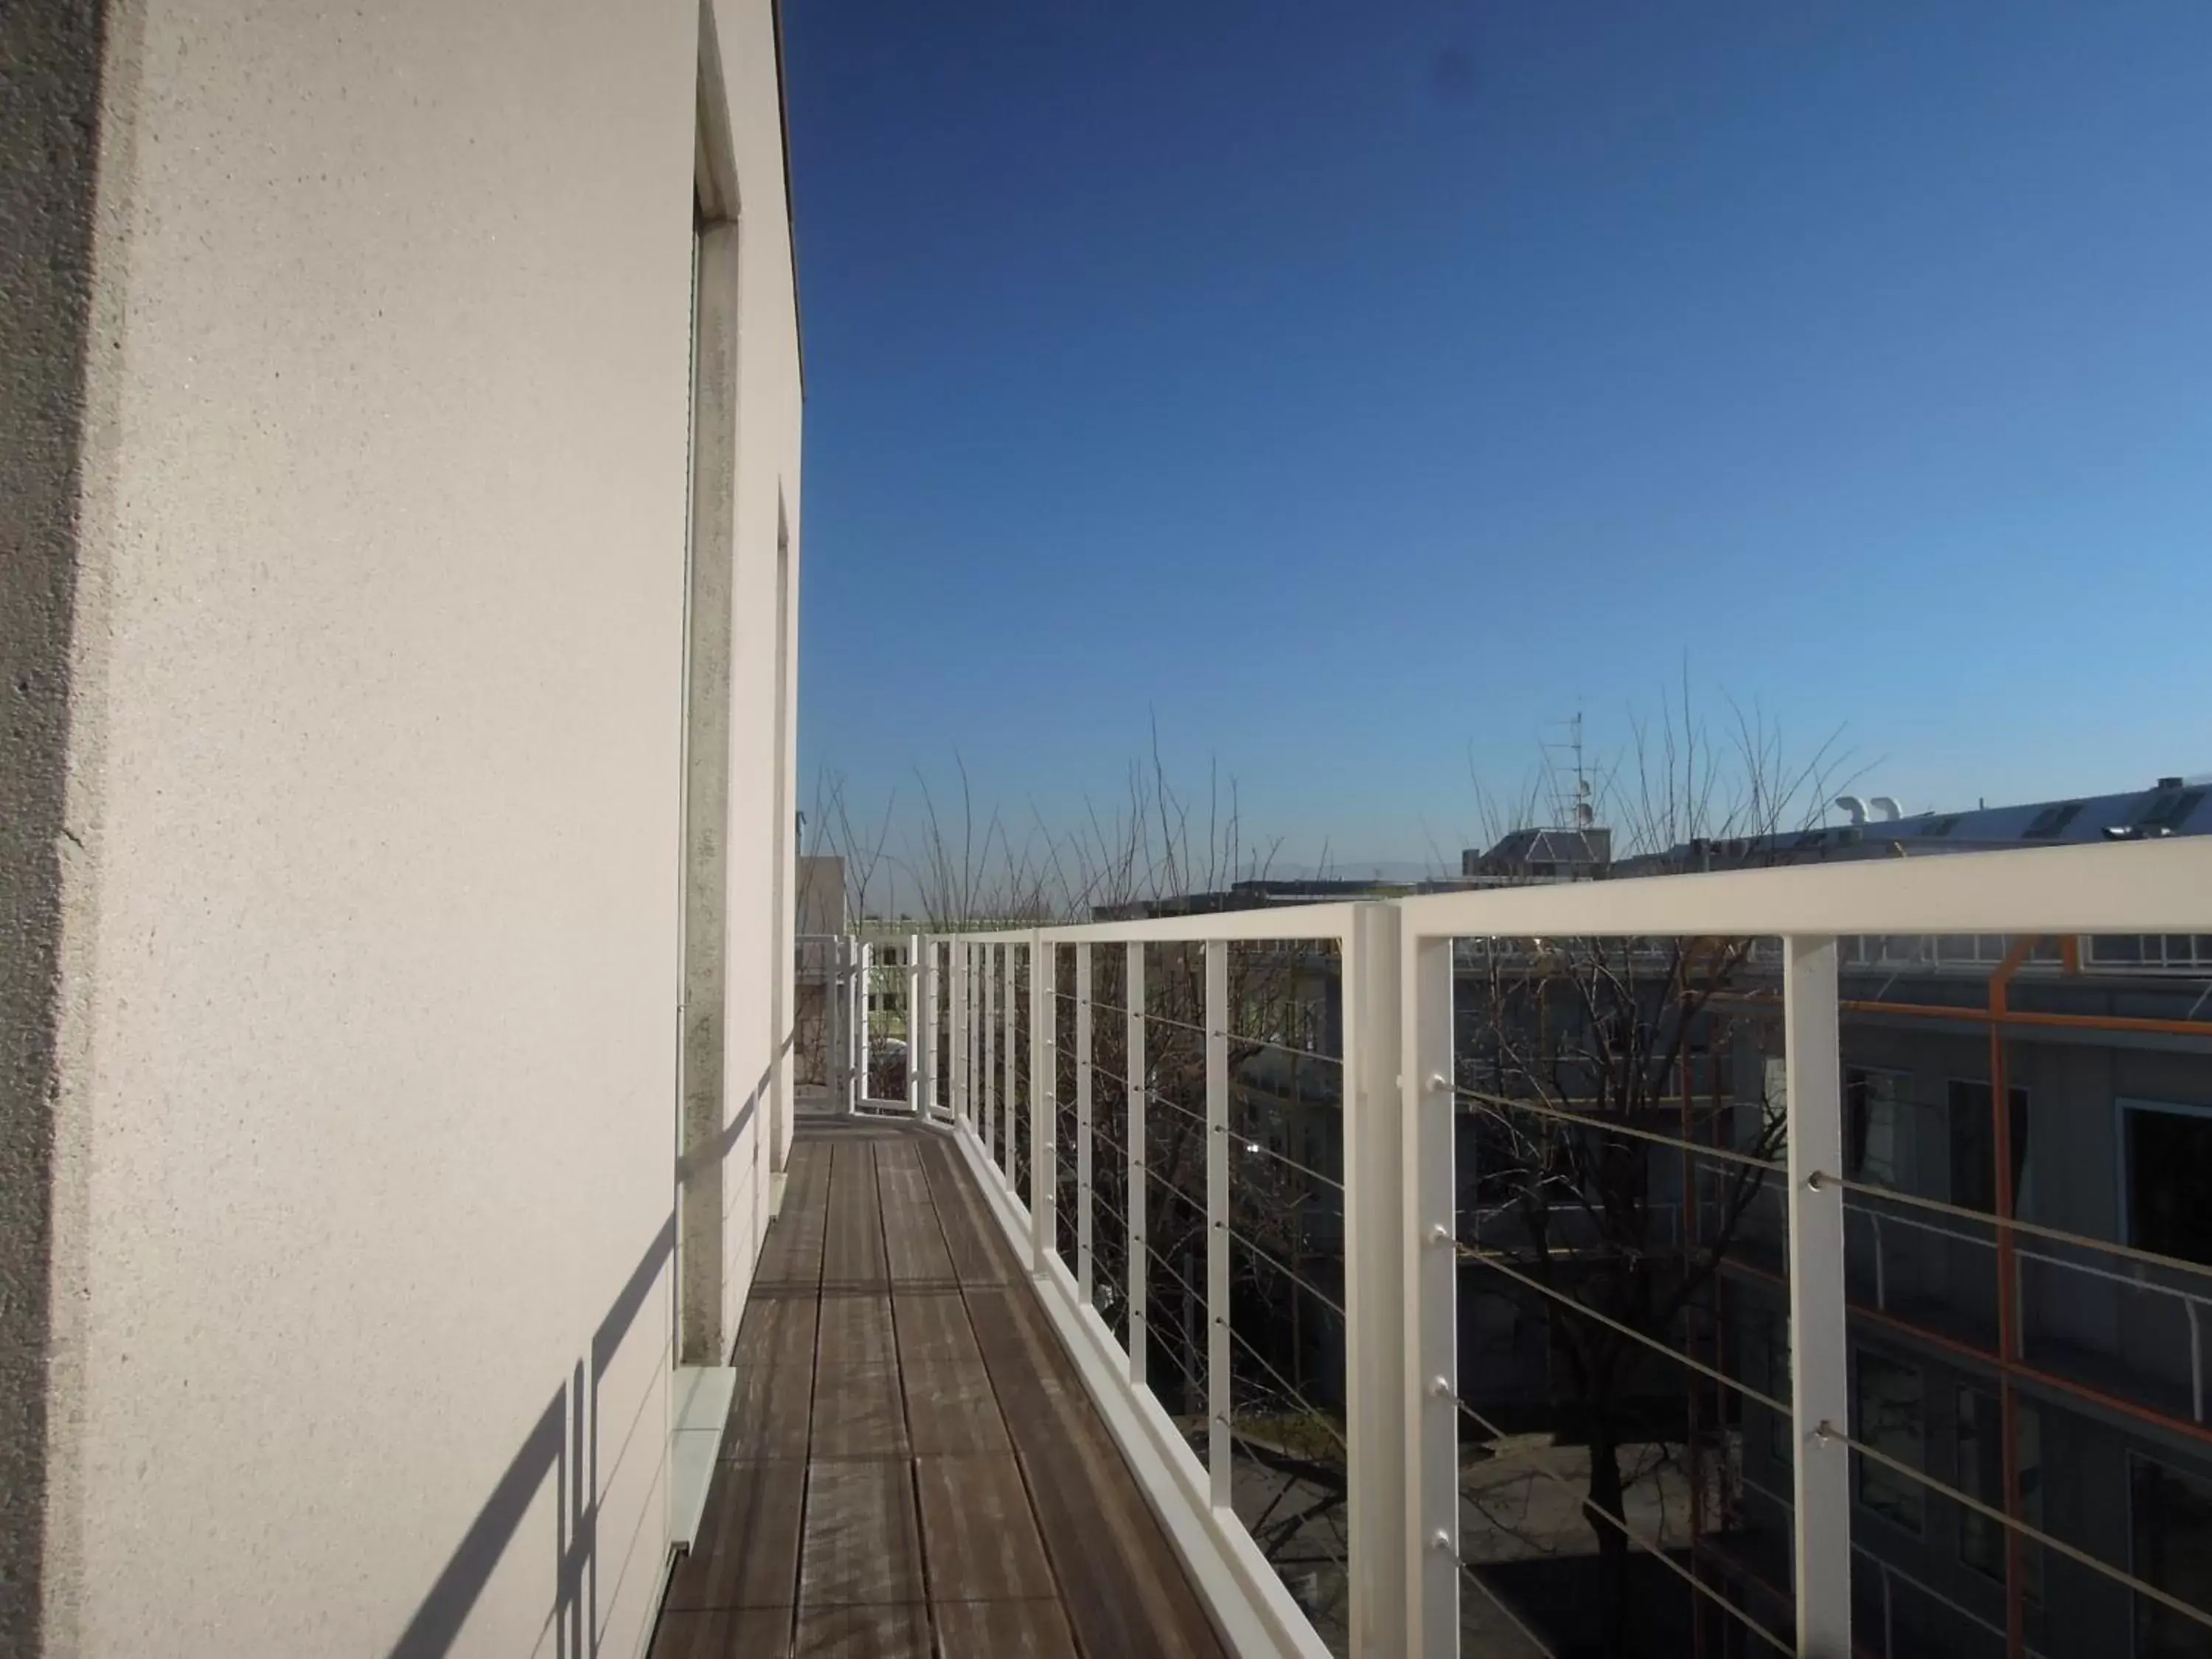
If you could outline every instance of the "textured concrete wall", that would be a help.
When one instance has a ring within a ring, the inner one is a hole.
[[[0,1653],[34,1652],[38,1638],[46,1472],[54,1093],[63,1068],[56,1044],[60,1006],[64,863],[79,854],[65,830],[70,633],[75,592],[78,470],[84,431],[83,360],[92,316],[91,268],[103,14],[96,4],[22,0],[0,9]]]
[[[67,821],[83,853],[61,863],[44,1641],[56,1654],[634,1653],[661,1584],[673,1278],[690,274],[698,15],[686,0],[118,1],[105,61],[70,670]],[[775,696],[763,664],[780,511],[797,547],[799,381],[769,0],[715,0],[745,216],[729,854],[730,1192],[762,1185],[746,1094],[770,1063]],[[721,1243],[740,1292],[763,1207],[753,1195]]]

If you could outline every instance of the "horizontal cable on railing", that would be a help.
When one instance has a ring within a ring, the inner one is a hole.
[[[1817,1185],[1834,1184],[1844,1191],[1875,1200],[1954,1217],[1984,1227],[2027,1235],[2200,1278],[2212,1276],[2212,1265],[2195,1262],[2015,1218],[2000,1217],[1993,1213],[1817,1170],[1809,1179]]]
[[[1240,1443],[1255,1454],[1273,1450],[1237,1429],[1233,1414],[1227,1426],[1233,1443]],[[1344,1557],[1328,1549],[1325,1542],[1319,1546],[1322,1556],[1345,1575],[1347,1589],[1349,1584],[1350,1569]],[[1243,1527],[1249,1536],[1252,1536],[1255,1546],[1259,1540],[1253,1528],[1265,1522],[1263,1516]],[[1269,1564],[1279,1575],[1283,1564],[1271,1558]],[[1302,1522],[1310,1518],[1310,1512],[1295,1517]],[[1255,1455],[1253,1461],[1264,1463],[1264,1458]]]
[[[1532,1290],[1580,1316],[1610,1328],[1789,1418],[1792,1413],[1789,1405],[1685,1353],[1529,1276],[1504,1265],[1499,1259],[1502,1253],[1479,1249],[1456,1243],[1455,1249],[1460,1259],[1474,1261]]]
[[[2147,1279],[2129,1275],[2100,1266],[2021,1247],[2014,1251],[2017,1259],[2093,1277],[2129,1290],[2169,1297],[2186,1302],[2212,1306],[2212,1291],[2200,1292]],[[1881,1213],[1862,1205],[1845,1208],[1846,1218],[1859,1217],[1877,1227],[1889,1224],[1984,1250],[1996,1250],[1998,1241],[1909,1215]],[[1973,1212],[1985,1229],[1993,1233],[1999,1224],[1989,1212]],[[2118,1249],[2124,1255],[2134,1256],[2132,1249],[2100,1243],[2084,1248]],[[2161,1266],[2172,1261],[2172,1258],[2156,1258]],[[2017,1231],[2025,1225],[2016,1221],[2010,1225]]]
[[[1347,1317],[1344,1307],[1327,1293],[1285,1265],[1251,1239],[1229,1227],[1229,1234],[1232,1241],[1242,1243],[1252,1254],[1268,1264],[1275,1271],[1304,1290],[1342,1318]]]
[[[1261,1155],[1290,1168],[1342,1194],[1345,1187],[1340,1180],[1322,1174],[1260,1142],[1247,1139],[1243,1142],[1246,1152]]]
[[[1208,1124],[1203,1115],[1182,1105],[1159,1091],[1147,1091],[1148,1103],[1167,1107],[1194,1122],[1202,1130],[1211,1131],[1212,1127]]]
[[[1604,1134],[1617,1134],[1704,1158],[1780,1174],[1786,1171],[1784,1163],[1627,1126],[1593,1114],[1570,1111],[1454,1085],[1454,1096],[1496,1109],[1509,1109],[1559,1121]]]
[[[1968,1609],[1856,1540],[1850,1543],[1851,1551],[1874,1565],[1886,1577],[1893,1578],[2001,1639],[2008,1634],[2003,1626]],[[1795,1525],[1795,1503],[1738,1471],[1733,1476],[1745,1489],[1784,1511],[1792,1528]],[[2027,1659],[2047,1659],[2042,1651],[2030,1645],[2023,1649]]]
[[[1263,1048],[1334,1066],[1341,1066],[1342,1056],[1324,1054],[1257,1036],[1232,1032],[1230,1036],[1231,1042],[1237,1044]]]
[[[1203,1037],[1214,1034],[1206,1027],[1158,1013],[1147,1013],[1145,1018],[1150,1024],[1167,1026],[1188,1031]]]
[[[1232,1319],[1229,1328],[1232,1343],[1242,1346],[1251,1357],[1285,1393],[1287,1396],[1312,1412],[1297,1389],[1288,1382],[1236,1327]],[[1322,1413],[1313,1411],[1314,1422],[1336,1445],[1344,1453],[1348,1465],[1349,1444]]]
[[[1955,1487],[1896,1457],[1854,1437],[1825,1420],[1814,1431],[1820,1438],[1840,1443],[1870,1461],[1892,1470],[2105,1577],[2154,1601],[2200,1626],[2212,1630],[2212,1613],[2186,1601],[2095,1556]]]
[[[1784,1640],[1672,1559],[1665,1550],[1636,1532],[1624,1520],[1609,1515],[1573,1482],[1540,1462],[1533,1462],[1530,1466],[1576,1498],[1583,1512],[1613,1528],[1630,1542],[1640,1547],[1663,1565],[1781,1652],[1794,1655],[1795,1643]],[[1496,1441],[1510,1437],[1462,1399],[1455,1399],[1457,1409]]]
[[[1158,1263],[1164,1273],[1190,1297],[1194,1304],[1202,1308],[1207,1305],[1207,1298],[1177,1272],[1164,1255],[1156,1249],[1148,1237],[1141,1242],[1146,1253]]]
[[[1556,1659],[1555,1650],[1546,1644],[1497,1590],[1491,1587],[1477,1570],[1463,1559],[1455,1559],[1455,1565],[1460,1571],[1529,1643],[1544,1659]]]

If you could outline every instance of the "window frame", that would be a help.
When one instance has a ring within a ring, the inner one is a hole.
[[[1863,1407],[1863,1365],[1869,1359],[1913,1376],[1918,1389],[1917,1467],[1923,1479],[1917,1484],[1905,1476],[1893,1474],[1855,1452],[1851,1484],[1852,1506],[1907,1536],[1924,1540],[1928,1532],[1928,1374],[1924,1365],[1855,1344],[1851,1349],[1850,1403],[1856,1438],[1871,1444]],[[1918,1519],[1911,1525],[1864,1500],[1863,1489],[1869,1470],[1880,1478],[1906,1484],[1917,1495]]]
[[[2127,1114],[2131,1111],[2152,1112],[2176,1116],[2212,1119],[2212,1106],[2165,1101],[2142,1097],[2115,1095],[2113,1103],[2116,1148],[2116,1212],[2119,1242],[2130,1248],[2145,1249],[2137,1237],[2131,1201],[2133,1167],[2132,1148]]]

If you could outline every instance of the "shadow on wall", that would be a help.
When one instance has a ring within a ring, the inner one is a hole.
[[[588,1366],[580,1359],[571,1376],[559,1385],[390,1652],[392,1659],[440,1659],[450,1653],[483,1592],[512,1547],[535,1498],[550,1476],[557,1493],[556,1601],[550,1618],[556,1659],[584,1659],[596,1651],[599,1610],[599,1385],[673,1254],[678,1216],[673,1206],[593,1334]],[[789,1037],[715,1145],[678,1161],[676,1189],[707,1161],[726,1159],[767,1096],[774,1068],[791,1046]]]

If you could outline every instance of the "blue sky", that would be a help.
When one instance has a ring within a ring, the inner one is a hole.
[[[1416,859],[1475,830],[1470,764],[1504,787],[1528,772],[1544,726],[1585,710],[1593,750],[1618,752],[1685,672],[1712,717],[1755,702],[1802,751],[1840,726],[1872,789],[1918,808],[2123,787],[2212,763],[2212,4],[1535,0],[1445,5],[787,0],[788,94],[807,365],[802,639],[802,795],[830,768],[864,811],[964,760],[978,797],[1055,823],[1121,788],[1156,719],[1171,769],[1200,788],[1210,759],[1237,781],[1247,823],[1285,840],[1286,858]]]

